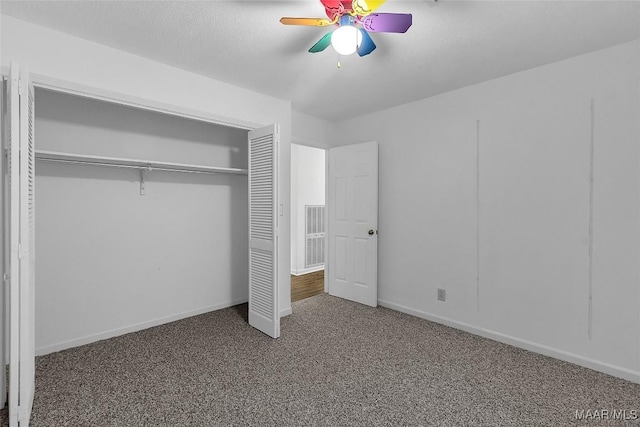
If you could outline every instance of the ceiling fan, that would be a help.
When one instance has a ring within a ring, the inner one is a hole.
[[[386,0],[320,0],[324,7],[328,18],[302,18],[284,17],[280,19],[281,23],[287,25],[315,26],[322,27],[336,25],[338,28],[326,34],[308,50],[313,53],[324,51],[331,44],[340,55],[349,55],[356,52],[362,57],[371,53],[377,47],[368,32],[405,33],[412,24],[412,15],[395,13],[373,13]]]

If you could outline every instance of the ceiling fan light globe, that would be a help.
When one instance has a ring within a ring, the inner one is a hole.
[[[334,49],[341,55],[350,55],[356,52],[356,51],[362,42],[362,35],[359,29],[350,25],[346,25],[340,27],[333,32],[331,38],[331,43]]]

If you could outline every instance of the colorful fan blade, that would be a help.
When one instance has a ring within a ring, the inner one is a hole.
[[[312,26],[316,26],[320,27],[324,26],[328,26],[333,23],[329,20],[324,18],[300,18],[284,17],[280,19],[281,23],[285,25],[293,25]]]
[[[355,13],[360,16],[364,16],[368,15],[377,9],[381,5],[386,1],[384,0],[352,0],[352,8]]]
[[[345,11],[349,12],[352,11],[352,6],[353,0],[320,0],[323,5],[326,9],[339,10]],[[375,2],[381,0],[369,0]]]
[[[377,48],[375,44],[369,35],[364,29],[359,29],[362,34],[362,41],[360,45],[357,50],[358,55],[361,57],[369,54]]]
[[[353,12],[353,1],[351,0],[343,0],[341,1],[342,7],[345,13],[349,13]]]
[[[330,33],[325,34],[318,42],[309,49],[309,52],[314,53],[320,52],[326,49],[331,43],[331,38],[332,32],[328,32]]]
[[[325,8],[336,9],[340,7],[342,3],[342,1],[340,0],[320,0],[320,1],[323,5]]]
[[[345,11],[343,3],[341,0],[320,0],[325,8],[326,13],[330,20],[334,21],[342,15]]]
[[[412,14],[375,13],[367,16],[360,20],[365,30],[372,32],[380,32],[405,33],[412,24]]]

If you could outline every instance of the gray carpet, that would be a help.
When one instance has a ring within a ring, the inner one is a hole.
[[[294,314],[282,320],[282,337],[274,341],[246,324],[246,304],[38,358],[32,426],[473,426],[640,425],[640,421],[615,422],[575,420],[575,410],[615,409],[640,410],[639,385],[383,308],[370,308],[325,295],[321,295],[294,303]]]

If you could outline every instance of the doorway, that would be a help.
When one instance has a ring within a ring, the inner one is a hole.
[[[292,302],[318,295],[325,291],[325,281],[324,277],[326,250],[326,223],[327,217],[325,213],[326,150],[292,143],[291,148],[291,298]]]

